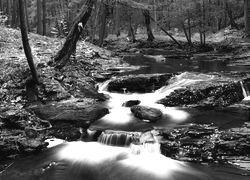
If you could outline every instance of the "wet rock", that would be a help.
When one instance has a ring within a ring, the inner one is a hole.
[[[201,107],[220,107],[227,106],[234,103],[241,101],[244,98],[240,82],[202,82],[190,86],[186,88],[174,91],[168,96],[163,99],[162,99],[157,102],[166,106],[170,106],[191,105],[195,105]]]
[[[81,139],[82,135],[80,128],[74,126],[76,125],[69,123],[56,123],[58,124],[54,124],[54,126],[52,130],[50,130],[49,135],[59,139],[61,139],[69,141],[75,141]]]
[[[108,85],[108,90],[111,91],[121,92],[124,93],[124,91],[127,92],[138,92],[140,93],[151,92],[163,86],[168,84],[168,80],[175,75],[170,73],[168,74],[163,74],[143,75],[139,75],[135,76],[133,75],[120,77],[116,79],[111,81]]]
[[[133,106],[132,108],[131,106],[131,111],[134,115],[136,117],[142,120],[145,120],[150,122],[154,122],[162,118],[162,112],[159,110],[158,109],[145,106]]]
[[[14,104],[2,103],[4,104],[0,105],[0,122],[2,122],[4,127],[6,128],[13,129],[21,129],[23,130],[28,128],[45,129],[47,129],[46,128],[48,124],[46,125],[37,117],[33,114],[28,112],[28,111],[23,108],[23,105],[16,103],[18,104],[12,105]]]
[[[109,113],[108,109],[100,106],[95,102],[93,100],[83,99],[70,99],[72,100],[68,100],[59,102],[54,102],[46,104],[30,105],[27,109],[34,112],[36,115],[42,119],[48,120],[52,123],[59,122],[67,122],[79,124],[79,126],[85,125],[95,121],[99,119],[105,115]]]
[[[0,160],[9,157],[13,157],[20,154],[25,154],[39,151],[45,148],[46,148],[47,144],[42,139],[44,138],[41,136],[34,138],[30,138],[25,135],[22,130],[1,130],[0,135]]]
[[[122,106],[129,107],[131,107],[135,105],[138,105],[142,102],[138,100],[130,100],[122,104]]]

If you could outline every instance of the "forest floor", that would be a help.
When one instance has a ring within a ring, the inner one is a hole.
[[[30,111],[26,110],[28,106],[34,105],[34,101],[38,101],[41,105],[50,102],[56,102],[70,98],[74,101],[84,102],[82,104],[86,106],[94,104],[98,101],[102,101],[106,98],[97,92],[95,87],[96,81],[103,81],[117,73],[110,68],[129,65],[125,63],[122,63],[117,57],[113,57],[112,52],[103,49],[86,42],[78,42],[76,57],[72,59],[70,64],[64,68],[59,70],[47,64],[61,47],[63,43],[63,39],[51,38],[31,33],[29,35],[29,39],[35,64],[37,65],[40,81],[38,99],[32,99],[32,93],[33,89],[28,90],[28,84],[30,77],[28,64],[22,46],[21,33],[17,30],[4,27],[0,27],[1,30],[0,35],[0,130],[0,159],[7,157],[12,158],[19,154],[24,154],[33,152],[42,149],[46,146],[45,139],[51,137],[51,132],[64,139],[68,139],[75,140],[80,138],[79,128],[75,128],[71,134],[64,135],[62,131],[66,132],[65,128],[60,130],[51,128],[51,124],[47,121],[42,120]]]
[[[29,39],[35,63],[37,67],[41,82],[38,99],[32,99],[32,93],[28,84],[29,80],[29,70],[23,50],[20,31],[3,27],[0,27],[0,108],[0,160],[4,158],[15,158],[16,155],[36,152],[46,147],[45,139],[52,137],[57,137],[69,140],[75,140],[83,138],[84,134],[78,126],[68,127],[56,127],[55,123],[51,129],[51,122],[43,120],[35,115],[32,111],[29,111],[29,107],[35,108],[38,106],[44,108],[46,104],[54,105],[52,103],[70,99],[72,104],[78,103],[82,106],[97,105],[99,101],[103,101],[107,98],[96,91],[95,86],[97,82],[102,82],[114,76],[119,74],[119,70],[125,68],[131,68],[130,65],[122,61],[121,57],[123,53],[142,53],[147,51],[151,48],[166,48],[174,53],[184,54],[191,53],[204,53],[207,49],[200,48],[198,45],[190,51],[178,49],[174,42],[162,40],[161,35],[153,42],[148,42],[140,39],[135,43],[128,42],[125,37],[117,40],[111,38],[107,40],[105,46],[108,50],[103,49],[84,41],[79,42],[77,46],[76,57],[71,59],[70,63],[62,69],[57,69],[48,65],[63,43],[63,39],[51,38],[31,33],[29,35]],[[211,35],[208,39],[208,54],[214,54],[215,50],[219,53],[229,54],[239,59],[246,59],[250,58],[250,42],[242,37],[243,33],[238,31],[230,30],[225,39],[224,32],[220,32],[215,35]],[[66,134],[68,128],[72,129],[70,134]],[[0,171],[6,167],[0,165]],[[53,120],[59,117],[52,117]],[[40,101],[38,105],[35,101]],[[101,115],[106,114],[101,111]],[[184,39],[180,36],[179,40]],[[95,116],[94,120],[99,118]]]

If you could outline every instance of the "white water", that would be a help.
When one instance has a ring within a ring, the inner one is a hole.
[[[151,153],[142,151],[141,150],[139,154],[132,151],[131,148],[119,147],[108,146],[93,142],[88,143],[82,142],[74,142],[70,143],[67,143],[62,149],[58,151],[57,155],[57,159],[62,159],[72,163],[70,166],[73,166],[74,170],[73,169],[74,174],[68,175],[68,169],[72,170],[67,164],[62,167],[63,171],[57,170],[56,168],[55,177],[65,179],[70,178],[78,180],[79,174],[84,175],[84,179],[103,180],[117,180],[115,179],[124,180],[173,180],[194,179],[206,180],[211,178],[205,173],[200,172],[189,166],[185,163],[174,160],[157,153]]]
[[[244,98],[247,98],[248,97],[247,93],[245,89],[242,81],[240,81],[241,86],[243,93]]]
[[[167,96],[175,90],[180,89],[192,84],[199,82],[211,80],[216,77],[212,75],[201,74],[197,74],[185,72],[172,78],[169,82],[169,85],[162,87],[154,92],[141,94],[137,93],[129,93],[125,94],[108,92],[107,87],[110,81],[109,80],[99,85],[99,92],[106,94],[111,97],[107,104],[110,111],[111,112],[102,118],[103,121],[114,124],[125,124],[130,122],[134,117],[129,108],[121,106],[123,103],[130,100],[137,100],[141,101],[140,105],[144,106],[148,106],[154,108],[156,108],[162,111],[163,115],[168,116],[171,121],[176,122],[183,122],[189,118],[189,114],[186,112],[177,108],[169,107],[165,107],[164,105],[155,103],[159,100]]]

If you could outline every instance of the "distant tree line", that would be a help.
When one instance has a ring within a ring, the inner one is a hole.
[[[83,36],[88,38],[92,41],[99,40],[95,43],[102,45],[104,40],[110,33],[118,36],[123,32],[127,33],[130,40],[135,42],[136,38],[136,33],[144,33],[148,35],[148,40],[151,41],[154,39],[154,33],[159,33],[163,30],[174,33],[179,32],[184,34],[189,44],[192,45],[192,35],[196,33],[200,33],[200,43],[204,45],[206,42],[206,34],[209,32],[215,32],[230,25],[233,28],[239,28],[240,24],[236,21],[243,17],[249,11],[247,0],[160,0],[96,0],[93,6],[93,10],[88,22],[83,31]],[[28,31],[36,32],[43,35],[65,37],[73,24],[73,20],[80,11],[81,7],[88,0],[24,0],[24,4],[26,9],[26,18]],[[0,0],[0,10],[8,16],[7,26],[15,28],[19,26],[18,0]]]

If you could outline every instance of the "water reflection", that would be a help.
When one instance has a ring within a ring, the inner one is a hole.
[[[164,60],[158,61],[158,57],[153,58],[153,56],[135,55],[127,55],[129,56],[124,56],[123,60],[128,63],[132,65],[142,66],[142,68],[131,72],[123,73],[124,74],[145,74],[164,73],[183,72],[187,71],[192,72],[200,72],[204,73],[213,72],[229,72],[233,71],[242,72],[249,72],[250,68],[249,64],[246,60],[241,62],[242,61],[237,61],[237,63],[232,59],[225,57],[224,59],[220,57],[214,56],[208,57],[203,55],[196,56],[188,59],[186,58],[165,58]]]

